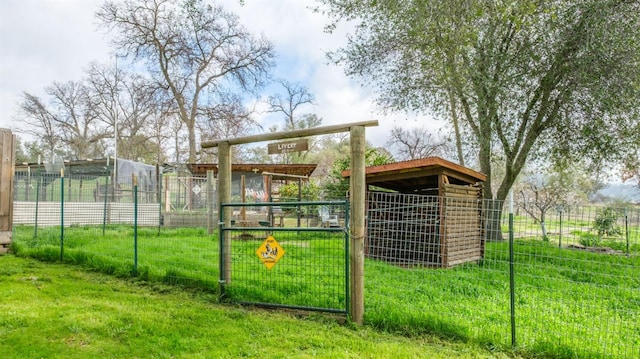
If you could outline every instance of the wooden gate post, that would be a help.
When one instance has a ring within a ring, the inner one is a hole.
[[[9,129],[0,129],[0,254],[4,254],[8,252],[12,239],[13,207],[13,186],[15,166],[15,162],[14,158],[15,154],[15,137]]]
[[[218,185],[219,211],[223,211],[224,225],[227,228],[231,226],[231,218],[233,209],[230,207],[222,207],[221,204],[231,202],[231,183],[232,179],[231,156],[231,150],[229,142],[221,142],[218,147],[219,166],[218,179]],[[224,257],[222,261],[224,265],[223,271],[220,272],[221,280],[228,285],[231,281],[231,243],[230,232],[224,231],[219,239],[222,243],[223,255]]]
[[[365,128],[361,126],[350,127],[351,158],[350,195],[351,226],[350,224],[350,254],[351,276],[350,281],[351,313],[352,321],[358,324],[363,324],[364,306],[364,247],[365,225],[365,201],[366,189],[365,166]]]

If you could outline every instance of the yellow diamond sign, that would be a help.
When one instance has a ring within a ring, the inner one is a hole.
[[[268,236],[262,244],[256,251],[257,255],[266,267],[270,270],[280,259],[285,253],[284,249],[281,247],[274,237]]]

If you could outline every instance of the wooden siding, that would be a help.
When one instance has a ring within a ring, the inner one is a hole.
[[[444,201],[442,222],[443,226],[442,238],[443,246],[446,253],[444,257],[446,259],[442,264],[443,267],[450,267],[469,262],[476,262],[482,258],[484,251],[484,246],[482,212],[482,193],[481,188],[477,187],[456,185],[452,184],[446,184],[442,186]]]

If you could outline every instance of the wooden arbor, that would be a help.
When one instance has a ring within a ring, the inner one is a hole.
[[[364,311],[364,247],[365,225],[365,127],[378,126],[378,121],[370,121],[344,124],[281,132],[269,133],[202,143],[201,148],[218,147],[218,154],[219,160],[218,193],[219,203],[229,203],[231,199],[231,146],[242,144],[306,137],[316,135],[350,132],[351,154],[350,203],[351,216],[350,221],[350,280],[351,318],[355,323],[362,324]],[[221,239],[225,254],[223,261],[225,270],[220,279],[228,284],[231,280],[231,238],[226,235]],[[230,226],[231,208],[225,207],[224,217],[227,222],[224,226]]]
[[[13,205],[13,189],[15,145],[15,138],[11,131],[6,129],[0,129],[0,220],[0,254],[6,253],[11,243],[12,237]]]

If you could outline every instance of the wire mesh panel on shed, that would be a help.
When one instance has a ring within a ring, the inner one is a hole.
[[[365,245],[365,255],[370,258],[395,263],[401,265],[409,265],[418,264],[430,266],[439,266],[441,262],[441,251],[439,229],[439,197],[381,192],[368,192],[367,235]]]
[[[448,197],[442,197],[384,192],[368,192],[368,223],[365,253],[367,257],[403,265],[415,265],[439,267],[450,267],[468,262],[476,262],[483,257],[484,249],[483,226],[481,201],[476,198],[478,189],[472,187],[454,186],[454,189],[449,189]]]

